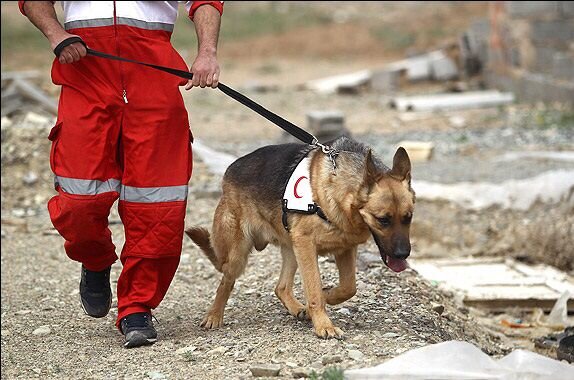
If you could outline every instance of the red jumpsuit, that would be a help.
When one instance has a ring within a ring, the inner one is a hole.
[[[184,85],[186,81],[166,73],[142,66],[87,56],[74,64],[61,64],[55,59],[52,68],[52,82],[61,86],[57,121],[49,136],[52,142],[50,164],[55,176],[55,187],[58,194],[48,201],[49,213],[54,226],[65,239],[65,251],[71,259],[81,262],[88,270],[101,271],[113,264],[117,259],[108,224],[109,210],[119,197],[119,212],[125,228],[125,242],[120,256],[123,268],[117,284],[118,322],[127,315],[156,308],[166,294],[178,266],[182,245],[188,183],[192,172],[192,136],[184,103],[178,86]],[[178,1],[157,2],[71,1],[63,3],[66,31],[81,37],[91,49],[136,60],[187,70],[186,64],[169,42],[177,14]],[[198,7],[207,3],[222,12],[222,2],[196,1],[187,3],[190,19]]]

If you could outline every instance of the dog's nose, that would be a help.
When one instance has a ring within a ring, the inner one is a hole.
[[[393,256],[398,259],[407,259],[410,254],[410,247],[407,248],[409,249],[404,248],[396,249]]]

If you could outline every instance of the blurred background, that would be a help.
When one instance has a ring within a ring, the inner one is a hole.
[[[405,146],[413,162],[413,187],[418,196],[413,228],[412,268],[428,280],[464,291],[467,306],[482,307],[480,317],[500,332],[518,333],[502,321],[515,324],[528,323],[535,308],[548,312],[558,297],[573,286],[574,246],[574,5],[567,1],[516,2],[312,2],[246,1],[225,3],[218,53],[222,81],[325,141],[345,134],[368,144],[388,164],[397,146]],[[54,122],[58,88],[51,84],[49,74],[53,55],[45,39],[18,10],[16,2],[2,1],[2,242],[50,239],[57,246],[44,203],[54,194],[48,160],[50,144],[46,137]],[[220,194],[221,169],[234,159],[264,145],[294,141],[269,122],[216,90],[194,89],[183,93],[195,139],[194,175],[190,183],[189,224],[208,224]],[[181,7],[172,42],[190,65],[197,48],[194,28]],[[516,338],[530,348],[544,332],[533,329]],[[504,289],[517,285],[526,295],[512,287],[511,293],[480,290],[480,279],[488,278],[489,286]],[[452,278],[467,279],[470,272],[476,277],[476,289],[467,289]],[[437,273],[448,266],[470,266],[469,272]],[[366,248],[360,258],[365,269],[376,260]],[[110,218],[116,230],[121,223],[114,209]],[[550,345],[537,347],[548,354]],[[117,243],[121,245],[123,237],[116,232]]]

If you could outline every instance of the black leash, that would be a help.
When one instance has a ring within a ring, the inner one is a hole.
[[[325,154],[328,154],[335,168],[335,162],[334,158],[337,152],[328,146],[318,142],[317,138],[306,131],[265,108],[259,104],[242,94],[220,82],[217,88],[224,93],[257,113],[303,142],[316,147],[320,147]],[[189,72],[172,68],[147,63],[116,56],[90,49],[80,37],[75,36],[64,40],[54,49],[55,56],[59,57],[63,49],[71,44],[79,42],[83,44],[86,48],[88,55],[108,59],[132,63],[149,67],[158,70],[163,71],[176,76],[190,80],[193,78],[193,74]]]

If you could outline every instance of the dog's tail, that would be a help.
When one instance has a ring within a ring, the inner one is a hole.
[[[192,227],[184,231],[204,253],[218,271],[221,272],[222,268],[217,258],[217,256],[211,244],[210,238],[210,234],[208,230],[202,227]]]

